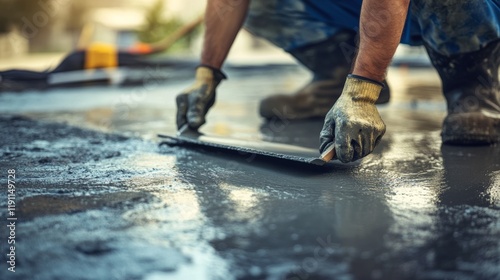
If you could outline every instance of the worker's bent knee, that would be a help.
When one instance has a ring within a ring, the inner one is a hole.
[[[446,0],[442,1],[428,0],[412,0],[411,12],[418,22],[422,31],[422,37],[426,44],[439,53],[450,56],[456,54],[476,51],[487,45],[487,44],[500,38],[500,8],[493,2],[497,0]],[[480,17],[481,21],[477,21]]]

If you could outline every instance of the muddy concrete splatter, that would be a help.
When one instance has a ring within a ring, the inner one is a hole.
[[[496,279],[500,277],[500,147],[463,147],[441,146],[439,131],[445,108],[435,76],[431,73],[401,71],[392,74],[394,92],[392,104],[379,107],[388,128],[386,136],[374,154],[358,163],[348,164],[333,163],[324,168],[290,164],[257,156],[225,153],[208,149],[185,149],[178,147],[159,147],[154,135],[159,132],[170,133],[175,131],[173,93],[185,87],[185,83],[152,87],[143,95],[136,95],[128,89],[60,90],[45,92],[41,105],[36,92],[0,96],[0,105],[4,110],[8,101],[13,107],[0,116],[4,137],[0,138],[1,170],[16,168],[18,222],[16,255],[18,261],[15,274],[8,272],[5,260],[7,242],[0,242],[2,257],[1,279]],[[316,148],[321,120],[264,123],[255,115],[259,99],[279,89],[293,88],[307,79],[302,70],[262,73],[248,70],[228,74],[233,78],[220,89],[219,100],[203,132],[249,139],[262,139]],[[65,98],[92,101],[66,103]],[[1,211],[0,220],[6,220],[6,211]],[[2,199],[0,207],[6,209],[6,199]],[[5,240],[6,231],[2,231],[1,240]]]

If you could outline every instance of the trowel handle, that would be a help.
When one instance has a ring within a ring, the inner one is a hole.
[[[321,158],[323,161],[328,162],[332,160],[334,158],[335,154],[335,147],[336,146],[332,145],[330,147],[321,154]]]

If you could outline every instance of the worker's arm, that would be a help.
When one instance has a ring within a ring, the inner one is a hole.
[[[320,135],[320,151],[323,158],[330,159],[330,151],[343,162],[351,162],[370,154],[378,143],[385,132],[385,125],[378,112],[375,103],[383,86],[382,82],[385,76],[386,71],[399,43],[406,18],[410,0],[363,0],[360,22],[360,43],[352,74],[347,78],[343,92],[339,99],[328,113],[325,119],[325,123]]]
[[[201,63],[203,65],[207,65],[217,69],[221,68],[223,63],[226,58],[233,43],[246,17],[250,0],[208,0],[206,9],[205,20],[206,31],[205,32]]]
[[[177,126],[179,130],[187,125],[192,129],[196,130],[205,123],[205,116],[210,108],[214,104],[216,95],[216,88],[225,76],[220,70],[239,31],[246,17],[250,0],[208,0],[205,17],[205,23],[206,27],[202,54],[201,63],[196,72],[196,78],[195,83],[181,94],[177,96]]]
[[[360,41],[359,48],[353,71],[353,74],[361,76],[381,82],[384,79],[386,71],[393,57],[401,38],[402,31],[405,23],[410,0],[363,0],[360,22]]]

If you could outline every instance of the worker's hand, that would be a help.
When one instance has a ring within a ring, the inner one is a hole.
[[[337,159],[345,163],[357,160],[364,157],[372,152],[385,132],[385,125],[379,114],[375,104],[383,85],[379,83],[359,76],[350,75],[347,79],[341,96],[331,109],[326,116],[324,126],[320,135],[320,151],[323,158],[330,158],[324,155],[332,151]]]
[[[205,116],[210,108],[214,104],[216,95],[216,88],[222,80],[227,77],[219,70],[204,66],[198,66],[196,73],[196,81],[192,86],[176,97],[177,107],[177,126],[180,130],[184,125],[188,124],[190,128],[196,130],[205,123]]]

